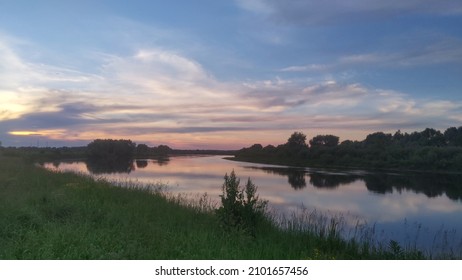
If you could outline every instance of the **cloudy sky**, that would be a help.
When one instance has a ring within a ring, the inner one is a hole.
[[[311,138],[319,134],[336,134],[342,139],[363,140],[367,134],[377,131],[415,131],[430,127],[442,130],[462,123],[462,1],[454,0],[215,0],[140,0],[122,1],[108,0],[50,1],[0,0],[0,140],[4,146],[66,146],[84,145],[96,138],[123,138],[150,145],[166,144],[175,148],[239,148],[253,144],[282,144],[295,131],[302,131]]]

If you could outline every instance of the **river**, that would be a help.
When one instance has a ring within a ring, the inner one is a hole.
[[[385,244],[392,239],[397,241],[404,246],[412,246],[434,254],[442,252],[462,252],[462,175],[417,173],[373,172],[361,170],[346,170],[299,168],[242,162],[226,160],[221,156],[180,156],[158,159],[140,159],[128,164],[113,166],[98,166],[81,161],[71,162],[51,162],[43,164],[45,168],[57,171],[71,171],[120,182],[133,181],[143,184],[162,183],[167,185],[169,192],[200,196],[206,193],[209,198],[218,203],[224,175],[234,170],[244,185],[248,177],[257,185],[259,197],[268,201],[271,210],[287,217],[315,211],[320,215],[340,217],[345,228],[345,235],[366,238],[373,237],[376,241]]]

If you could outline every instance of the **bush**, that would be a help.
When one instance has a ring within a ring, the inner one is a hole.
[[[226,174],[224,178],[225,181],[222,187],[223,193],[221,196],[221,206],[216,211],[216,213],[222,226],[227,230],[231,229],[242,230],[254,235],[258,223],[264,220],[265,216],[267,201],[260,200],[257,194],[257,188],[249,178],[244,188],[240,187],[240,181],[233,170],[230,175]]]
[[[98,139],[93,141],[87,145],[87,155],[88,159],[93,160],[108,162],[121,161],[127,161],[133,159],[135,152],[136,148],[136,144],[129,140]]]

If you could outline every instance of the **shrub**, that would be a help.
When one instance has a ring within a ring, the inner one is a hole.
[[[258,223],[264,220],[267,201],[260,200],[257,194],[257,188],[249,178],[244,188],[240,187],[240,181],[233,170],[230,175],[226,174],[224,178],[225,181],[222,187],[223,194],[221,196],[221,206],[216,211],[216,213],[222,226],[227,230],[231,229],[242,230],[254,235]]]
[[[136,144],[129,140],[98,139],[93,141],[87,145],[87,155],[88,159],[93,160],[108,162],[121,161],[126,161],[130,160],[134,157],[136,148]]]

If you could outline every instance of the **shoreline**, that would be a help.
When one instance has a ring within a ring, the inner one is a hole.
[[[335,165],[325,166],[327,165],[304,164],[300,162],[295,162],[266,159],[255,157],[237,157],[239,156],[230,157],[228,156],[223,158],[224,159],[232,161],[252,163],[273,165],[277,166],[293,168],[313,168],[332,170],[339,170],[362,171],[380,173],[378,172],[411,173],[427,173],[443,175],[462,175],[462,172],[435,170],[404,169],[400,168],[369,168],[362,166],[347,166]]]

